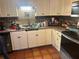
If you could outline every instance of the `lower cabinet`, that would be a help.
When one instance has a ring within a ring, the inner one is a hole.
[[[10,34],[11,36],[12,46],[13,50],[17,50],[24,49],[28,48],[27,36],[27,32],[23,31],[19,31],[15,32],[11,32]]]
[[[61,32],[55,31],[57,30],[52,30],[52,45],[59,51],[60,51],[61,39]]]
[[[28,31],[26,32],[27,31],[22,31],[12,32],[10,33],[11,35],[12,46],[13,50],[18,50],[30,48],[42,46],[47,45],[52,45],[59,51],[60,51],[61,39],[61,33],[55,30],[49,29],[41,29],[39,30]]]
[[[53,43],[51,42],[52,36],[52,29],[46,29],[46,45],[51,45]]]
[[[28,42],[29,48],[41,46],[46,45],[46,39],[45,34],[45,30],[37,30],[35,31],[28,31]]]

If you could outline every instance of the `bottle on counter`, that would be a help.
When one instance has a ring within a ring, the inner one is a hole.
[[[78,20],[77,27],[78,29],[79,27],[79,22]]]

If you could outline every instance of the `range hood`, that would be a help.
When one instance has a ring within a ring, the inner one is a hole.
[[[79,1],[76,1],[72,3],[72,8],[71,17],[79,17]]]

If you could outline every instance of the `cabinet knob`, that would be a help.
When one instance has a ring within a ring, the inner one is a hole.
[[[57,14],[59,15],[61,13],[58,12]]]
[[[10,14],[7,14],[7,16],[10,16]]]
[[[39,36],[37,33],[36,36]]]
[[[22,38],[20,36],[17,38]]]
[[[62,37],[60,35],[57,36]]]
[[[44,13],[40,13],[43,15],[44,15]]]

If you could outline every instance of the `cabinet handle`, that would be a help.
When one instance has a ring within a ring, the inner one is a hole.
[[[58,40],[58,39],[57,38],[57,40]]]
[[[20,36],[17,38],[22,38]]]
[[[43,15],[44,15],[44,13],[40,13]]]
[[[62,37],[60,35],[57,36]]]
[[[38,34],[35,35],[38,36]]]
[[[10,16],[10,14],[7,14],[7,16]]]

